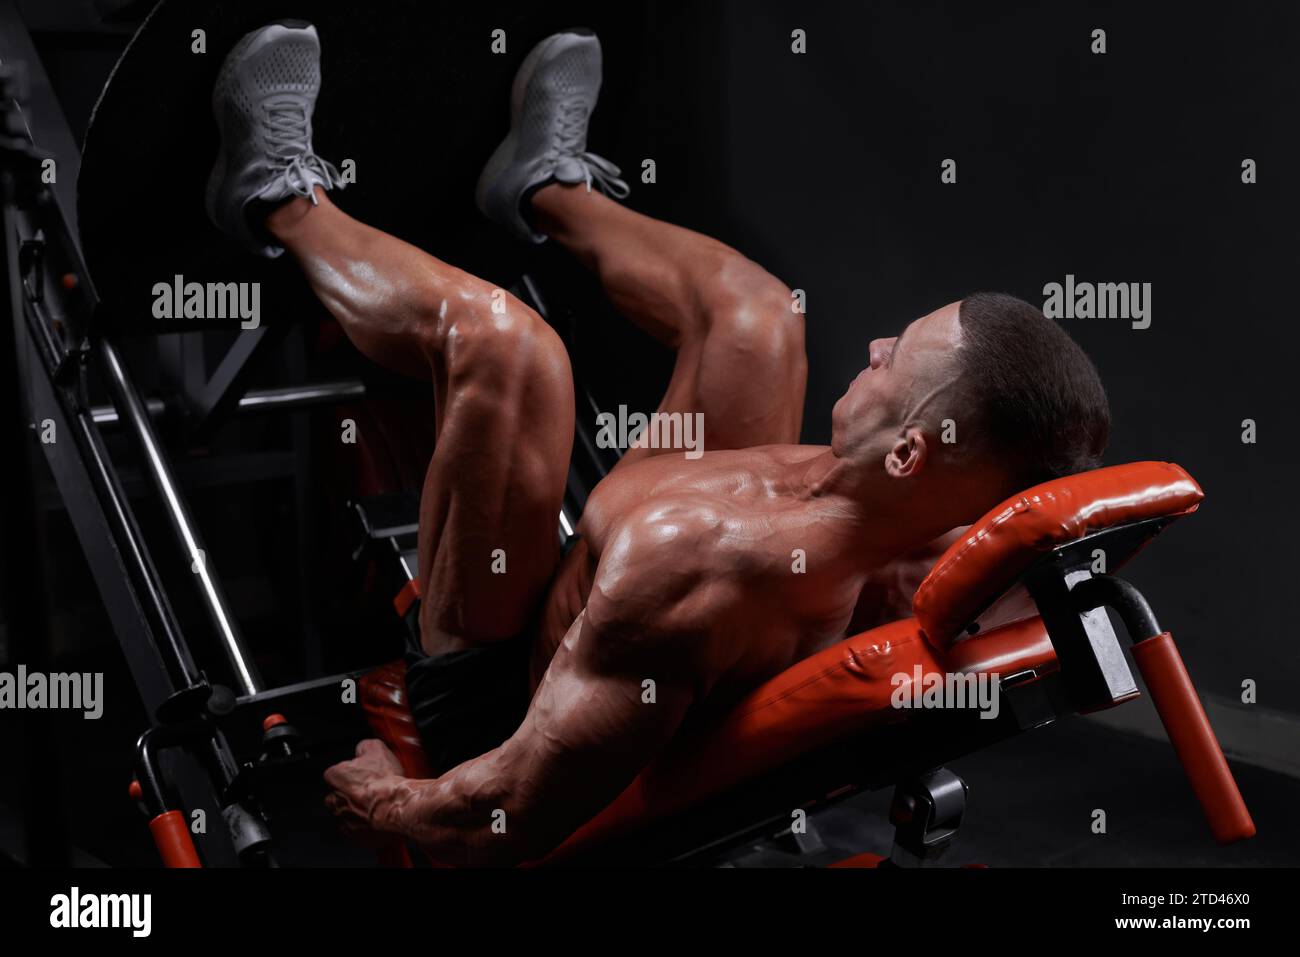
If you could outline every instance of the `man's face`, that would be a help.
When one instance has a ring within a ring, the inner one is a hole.
[[[832,447],[840,457],[869,450],[873,455],[878,447],[882,455],[909,425],[924,423],[937,424],[928,413],[935,399],[947,392],[956,378],[956,352],[961,343],[961,329],[958,313],[959,303],[954,302],[910,323],[898,336],[873,340],[869,346],[869,365],[860,373],[834,407],[832,415]]]

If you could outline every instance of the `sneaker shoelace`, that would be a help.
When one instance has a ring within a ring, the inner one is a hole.
[[[273,160],[284,165],[276,168],[282,177],[285,185],[295,195],[310,199],[313,204],[317,204],[313,186],[313,177],[324,183],[327,189],[343,186],[341,175],[335,166],[308,149],[303,149],[304,144],[310,144],[310,125],[305,105],[295,98],[267,101],[265,108],[267,115],[267,150]]]
[[[608,160],[584,149],[588,115],[588,106],[580,100],[560,104],[557,122],[557,134],[553,151],[556,157],[562,155],[577,162],[583,170],[586,189],[590,192],[593,182],[605,193],[617,199],[626,198],[630,192],[628,184],[620,178],[621,169]]]

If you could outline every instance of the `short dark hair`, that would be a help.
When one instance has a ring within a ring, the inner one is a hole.
[[[1013,295],[980,292],[963,299],[958,307],[963,341],[958,351],[960,395],[974,407],[976,442],[1006,463],[1009,481],[1016,486],[1013,493],[1048,480],[1099,467],[1109,434],[1110,416],[1107,397],[1093,362],[1066,332],[1039,309]]]

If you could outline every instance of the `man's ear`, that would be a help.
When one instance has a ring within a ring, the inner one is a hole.
[[[885,459],[886,472],[893,478],[908,478],[918,476],[927,463],[928,447],[924,433],[919,428],[909,427],[895,442]]]

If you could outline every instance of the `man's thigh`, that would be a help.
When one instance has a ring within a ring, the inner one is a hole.
[[[777,297],[752,300],[718,310],[699,335],[685,339],[680,345],[669,384],[656,412],[696,417],[699,426],[692,435],[702,442],[703,452],[798,442],[802,421],[807,375],[807,368],[802,317],[791,313],[789,300]],[[652,455],[681,450],[668,447],[655,448],[643,443],[627,450],[622,461],[634,462]]]
[[[421,634],[424,650],[431,655],[513,638],[529,627],[558,560],[558,522],[573,439],[574,399],[569,361],[559,338],[534,315],[517,322],[494,321],[490,327],[460,330],[444,365],[434,371],[439,433],[422,492],[420,519]]]

